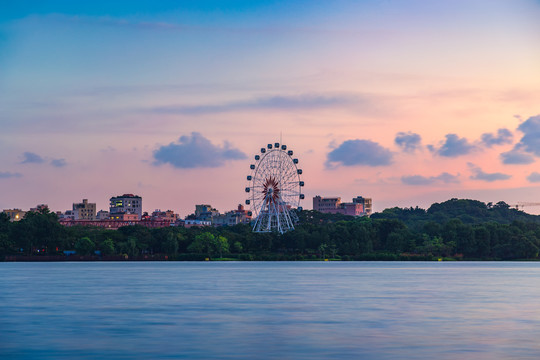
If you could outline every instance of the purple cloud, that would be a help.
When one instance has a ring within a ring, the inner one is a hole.
[[[369,140],[358,139],[354,140],[349,140],[345,141],[327,155],[326,167],[330,168],[338,164],[346,166],[370,166],[374,167],[379,166],[383,166],[391,164],[393,159],[393,154],[390,150],[383,147],[377,143]]]
[[[24,164],[37,164],[44,163],[45,161],[40,155],[30,152],[24,152],[23,155],[23,160],[19,163]]]
[[[420,148],[421,144],[421,136],[418,134],[410,132],[404,133],[406,132],[399,132],[396,136],[394,141],[396,145],[398,145],[403,151],[411,153]]]
[[[490,147],[496,145],[511,144],[512,142],[513,136],[509,129],[502,128],[497,130],[497,134],[485,133],[481,135],[481,141],[485,146]]]
[[[512,149],[512,150],[500,154],[501,161],[505,164],[530,164],[534,162],[534,157],[531,155],[525,153],[517,149]]]
[[[51,160],[50,164],[55,167],[63,167],[67,165],[66,160],[62,158],[63,159],[55,159]]]
[[[217,167],[224,165],[226,161],[235,160],[246,159],[247,157],[243,152],[233,147],[226,141],[223,146],[213,144],[198,132],[193,132],[188,136],[181,136],[177,142],[173,142],[167,145],[160,146],[153,154],[154,160],[154,165],[169,164],[176,168],[194,168]]]
[[[219,104],[194,105],[164,106],[154,108],[150,110],[155,113],[174,114],[187,114],[191,115],[227,112],[239,110],[257,110],[262,109],[281,110],[310,109],[317,109],[344,105],[358,102],[362,100],[352,96],[334,95],[325,95],[303,94],[305,95],[287,96],[275,96],[263,97],[250,100],[237,101]]]
[[[402,176],[401,178],[401,182],[406,185],[432,185],[438,183],[442,183],[446,184],[453,183],[460,183],[458,175],[454,175],[444,172],[440,174],[441,175],[428,177],[420,175]]]
[[[22,176],[22,174],[18,173],[4,172],[0,172],[0,179],[15,178],[23,177]]]
[[[511,178],[511,175],[506,174],[498,172],[492,173],[488,173],[484,172],[481,168],[471,163],[468,163],[468,164],[473,175],[470,176],[470,179],[490,182],[502,180],[506,180]]]
[[[448,157],[456,157],[468,154],[477,148],[472,144],[470,144],[466,138],[459,138],[459,136],[455,134],[446,134],[446,139],[442,145],[438,150],[433,146],[429,146],[427,148],[441,156]]]
[[[540,173],[536,172],[532,172],[528,177],[527,175],[527,180],[530,182],[537,183],[535,182],[540,182]]]
[[[515,148],[520,149],[533,154],[536,156],[540,156],[540,114],[529,118],[524,122],[518,126],[518,130],[524,134]]]

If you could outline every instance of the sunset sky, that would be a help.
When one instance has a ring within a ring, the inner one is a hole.
[[[394,206],[427,206],[455,197],[513,204],[540,200],[540,0],[376,1],[102,1],[16,1],[0,3],[0,209],[27,208],[46,202],[52,210],[66,210],[86,197],[100,209],[108,209],[109,197],[126,193],[141,195],[145,211],[172,209],[185,216],[193,212],[195,204],[210,203],[223,213],[244,202],[249,167],[261,147],[281,139],[298,157],[306,186],[303,207],[312,208],[312,196],[341,196],[345,202],[358,195],[373,198],[375,212]],[[540,213],[540,206],[526,209],[527,213]]]

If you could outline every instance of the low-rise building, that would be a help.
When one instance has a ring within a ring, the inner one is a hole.
[[[149,218],[156,220],[167,220],[171,222],[175,222],[178,218],[178,214],[174,213],[175,212],[171,210],[163,211],[156,209]]]
[[[313,198],[313,210],[326,213],[338,213],[339,206],[341,203],[341,197],[322,197],[318,195]]]
[[[136,214],[131,213],[117,212],[118,213],[110,214],[109,216],[109,220],[132,221],[137,221],[139,220],[139,216]]]
[[[105,220],[109,219],[109,211],[104,210],[100,210],[96,215],[96,220]]]
[[[22,211],[21,209],[4,209],[3,212],[4,213],[8,216],[11,222],[19,221],[23,219],[26,213],[26,211]]]
[[[96,220],[96,203],[89,203],[87,199],[83,199],[82,203],[73,203],[72,207],[74,215],[74,220]]]
[[[208,221],[212,221],[212,218],[220,215],[219,211],[214,208],[210,205],[204,204],[200,204],[202,205],[196,205],[195,208],[195,214],[194,214],[196,219]]]
[[[359,196],[353,199],[353,201],[349,203],[342,203],[340,197],[323,197],[316,195],[318,196],[313,197],[313,210],[324,213],[339,214],[354,216],[367,216],[371,215],[372,209],[372,199]]]
[[[49,209],[48,205],[46,204],[39,204],[35,206],[37,207],[31,208],[30,207],[30,212],[39,212],[48,211]]]
[[[231,226],[243,223],[249,224],[251,220],[251,217],[241,204],[239,204],[237,210],[229,211],[224,214],[220,214],[216,216],[212,217],[212,224],[215,226]]]
[[[185,219],[183,225],[183,226],[187,228],[192,227],[212,226],[212,222],[208,220],[203,220],[189,219]]]
[[[72,210],[67,210],[63,213],[61,212],[57,212],[58,218],[60,219],[75,220],[75,212]]]

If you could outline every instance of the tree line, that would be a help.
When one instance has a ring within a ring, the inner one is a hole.
[[[298,213],[300,221],[295,230],[282,235],[275,233],[253,233],[249,225],[241,224],[228,227],[171,227],[151,229],[136,225],[123,227],[117,230],[81,226],[65,227],[59,224],[56,215],[45,210],[40,212],[28,212],[22,221],[10,222],[6,214],[0,214],[0,255],[7,259],[11,256],[28,257],[65,256],[65,252],[93,259],[145,259],[193,260],[216,259],[261,260],[305,260],[328,259],[355,260],[431,260],[440,258],[451,259],[503,260],[538,259],[540,244],[540,216],[530,215],[512,208],[502,201],[495,204],[463,199],[452,199],[442,203],[436,203],[426,210],[419,208],[391,208],[367,217],[358,218],[337,214],[325,214],[308,210]]]

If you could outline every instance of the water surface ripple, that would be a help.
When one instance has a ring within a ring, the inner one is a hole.
[[[0,263],[0,359],[456,359],[540,359],[540,263],[478,262],[425,263],[417,262],[152,262],[91,263],[76,262],[72,263]]]

